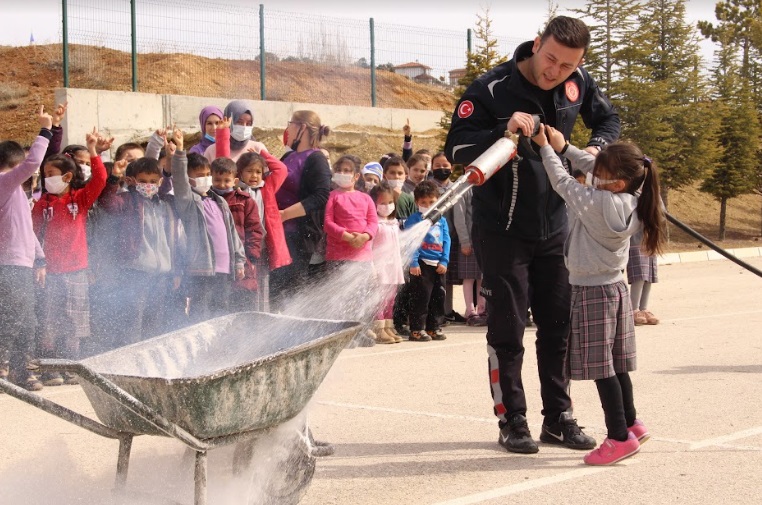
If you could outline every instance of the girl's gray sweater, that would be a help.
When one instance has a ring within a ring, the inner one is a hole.
[[[629,238],[641,229],[641,223],[636,214],[637,198],[629,193],[614,193],[580,184],[565,170],[559,157],[550,146],[541,147],[540,153],[552,187],[566,201],[570,231],[564,247],[565,260],[569,273],[569,281],[571,285],[586,286],[605,285],[623,280],[623,272],[628,260]],[[565,155],[575,168],[587,173],[594,168],[595,156],[569,145]]]

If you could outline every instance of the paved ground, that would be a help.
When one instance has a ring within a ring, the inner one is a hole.
[[[614,467],[594,468],[582,465],[582,453],[543,445],[538,455],[512,455],[500,449],[487,386],[484,328],[448,327],[445,342],[411,343],[345,350],[332,370],[310,408],[311,426],[317,437],[335,443],[336,455],[319,460],[317,472],[303,504],[427,504],[446,505],[521,503],[555,504],[726,503],[762,503],[762,412],[759,389],[762,372],[762,280],[726,260],[660,267],[661,282],[653,288],[651,308],[662,320],[662,325],[637,328],[639,370],[633,374],[637,410],[654,435],[637,456]],[[108,503],[115,469],[117,443],[95,436],[4,395],[0,396],[0,503]],[[129,484],[130,489],[191,503],[192,485],[189,466],[181,464],[183,449],[170,439],[136,438]],[[603,418],[593,382],[574,383],[575,416],[599,441],[605,437]],[[222,450],[210,458],[210,503],[243,503],[244,492],[225,477],[230,454]],[[540,410],[536,363],[532,351],[533,330],[526,335],[527,352],[524,379],[528,395],[530,428],[539,436]],[[92,410],[77,386],[45,389],[43,395],[91,415]],[[750,262],[762,269],[762,258]]]

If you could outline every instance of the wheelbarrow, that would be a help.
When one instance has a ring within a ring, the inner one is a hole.
[[[0,381],[0,389],[12,396],[101,436],[119,440],[115,492],[125,491],[132,440],[137,434],[175,437],[195,453],[194,505],[207,505],[207,452],[212,449],[237,443],[234,467],[240,470],[252,455],[252,443],[299,414],[314,394],[339,354],[362,327],[357,322],[308,319],[254,312],[242,312],[214,319],[79,361],[59,360],[37,360],[31,366],[41,372],[68,372],[76,374],[100,422],[89,418],[6,381]],[[306,426],[294,435],[292,448],[277,468],[283,472],[281,480],[262,493],[265,503],[298,503],[312,479],[315,457],[330,452],[329,447],[315,444]],[[297,482],[282,482],[291,478]]]

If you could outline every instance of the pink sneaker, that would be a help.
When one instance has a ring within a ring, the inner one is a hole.
[[[613,440],[606,438],[600,447],[587,454],[584,458],[584,462],[589,465],[610,465],[618,462],[637,453],[640,449],[640,445],[634,433],[628,432],[628,440],[623,442]]]
[[[638,419],[635,419],[634,423],[630,428],[629,426],[627,431],[635,435],[641,445],[647,441],[650,437],[650,433],[642,421]]]

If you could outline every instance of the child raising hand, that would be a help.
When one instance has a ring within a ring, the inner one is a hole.
[[[32,211],[34,230],[43,248],[47,261],[47,275],[43,308],[42,312],[45,319],[44,331],[39,345],[41,357],[79,360],[81,340],[90,338],[89,311],[88,249],[86,233],[88,212],[106,186],[106,170],[97,151],[98,145],[110,144],[94,129],[86,135],[86,146],[90,156],[91,178],[86,183],[80,168],[72,158],[62,155],[55,155],[46,159],[43,166],[46,192],[35,205]],[[43,375],[43,383],[47,385],[76,384],[76,378],[71,375],[54,373]]]

